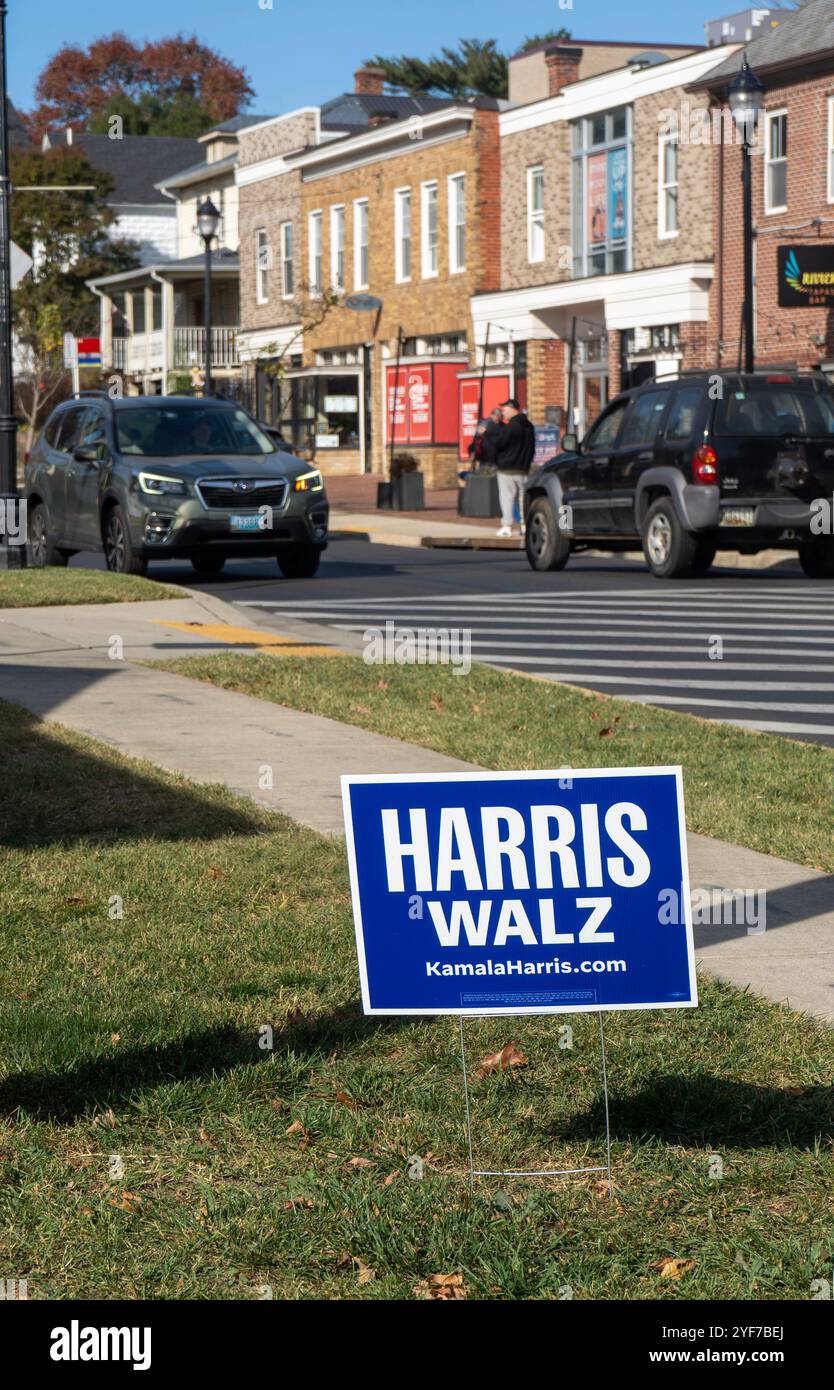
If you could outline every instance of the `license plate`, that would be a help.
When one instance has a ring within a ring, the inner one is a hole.
[[[755,512],[753,508],[741,507],[737,508],[724,508],[720,515],[720,525],[727,527],[738,527],[753,526],[755,522]]]
[[[259,531],[260,513],[242,513],[240,514],[231,514],[229,520],[231,528],[240,531]]]

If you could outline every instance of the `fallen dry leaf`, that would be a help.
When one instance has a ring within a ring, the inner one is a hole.
[[[479,1077],[495,1071],[528,1066],[528,1060],[516,1047],[514,1043],[510,1042],[499,1051],[485,1056],[481,1060],[475,1074]]]
[[[121,1039],[121,1035],[118,1033],[111,1033],[111,1044],[116,1046]]]
[[[208,1144],[212,1142],[211,1137],[204,1127],[200,1126],[198,1130],[199,1140],[203,1143]]]
[[[114,1196],[109,1199],[109,1204],[120,1210],[131,1212],[136,1212],[140,1209],[142,1202],[142,1196],[123,1190],[120,1196]]]
[[[377,683],[376,688],[380,690],[385,691],[389,688],[389,682],[384,680],[385,679],[380,679]]]
[[[284,1204],[284,1210],[291,1210],[300,1207],[306,1209],[313,1209],[314,1203],[312,1199],[303,1197],[297,1197],[286,1201]]]
[[[434,1274],[429,1276],[427,1280],[416,1285],[414,1291],[420,1298],[450,1301],[466,1299],[467,1295],[462,1274]]]
[[[211,877],[216,880],[227,876],[227,872],[215,866],[209,866],[207,871],[210,876]]]
[[[387,1186],[391,1185],[400,1175],[400,1170],[394,1170],[385,1177],[384,1181],[384,1185]]]
[[[374,1280],[375,1276],[375,1270],[358,1257],[353,1257],[353,1262],[357,1270],[357,1281],[359,1285],[366,1285]]]
[[[611,1194],[608,1179],[597,1179],[593,1185],[593,1189],[596,1195],[602,1197],[609,1197]]]
[[[429,702],[429,709],[436,711],[441,711],[443,708],[443,700],[442,695],[438,692],[431,692]]]
[[[686,1260],[678,1258],[668,1257],[650,1264],[650,1268],[658,1270],[661,1278],[679,1279],[696,1266],[697,1261],[693,1259]]]
[[[361,1168],[373,1166],[373,1161],[363,1157],[353,1157],[348,1162],[350,1167]]]
[[[371,710],[367,706],[360,704],[352,704],[350,707],[352,711],[364,714],[370,714]]]
[[[93,1121],[94,1125],[105,1128],[115,1128],[117,1124],[116,1116],[110,1107],[106,1111],[96,1115]]]
[[[285,1131],[285,1135],[298,1134],[307,1134],[303,1123],[299,1120],[295,1120]]]
[[[601,738],[609,737],[613,735],[615,731],[613,726],[608,726],[601,729],[598,736]]]
[[[350,1109],[354,1109],[358,1108],[358,1103],[347,1093],[341,1090],[336,1092],[335,1099],[341,1104]]]

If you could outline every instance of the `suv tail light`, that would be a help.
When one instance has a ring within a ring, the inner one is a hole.
[[[718,455],[713,447],[705,444],[698,449],[692,459],[693,477],[696,484],[714,484],[717,479],[717,473]]]

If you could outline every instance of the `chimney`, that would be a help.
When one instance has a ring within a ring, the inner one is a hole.
[[[554,45],[545,50],[545,60],[548,77],[548,96],[557,96],[564,86],[579,79],[579,68],[583,52],[582,48]]]
[[[384,70],[372,64],[366,64],[355,71],[354,78],[354,94],[371,95],[383,95],[385,76]]]

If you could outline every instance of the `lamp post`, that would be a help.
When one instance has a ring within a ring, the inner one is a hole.
[[[203,394],[208,397],[211,392],[211,242],[216,233],[221,215],[208,196],[197,208],[197,222],[199,233],[204,243],[204,311],[205,333],[204,382]]]
[[[753,246],[751,145],[755,138],[760,116],[760,105],[764,87],[745,59],[738,74],[728,86],[728,99],[736,129],[742,138],[743,228],[744,250],[744,292],[743,309],[744,341],[744,371],[752,374],[755,365],[753,295]]]
[[[0,0],[0,504],[2,508],[0,531],[0,568],[19,568],[25,566],[26,556],[25,545],[15,544],[12,538],[18,531],[20,519],[18,510],[17,475],[16,422],[14,412],[11,304],[10,184],[9,172],[6,76],[6,42],[5,25],[7,9],[5,0]]]

